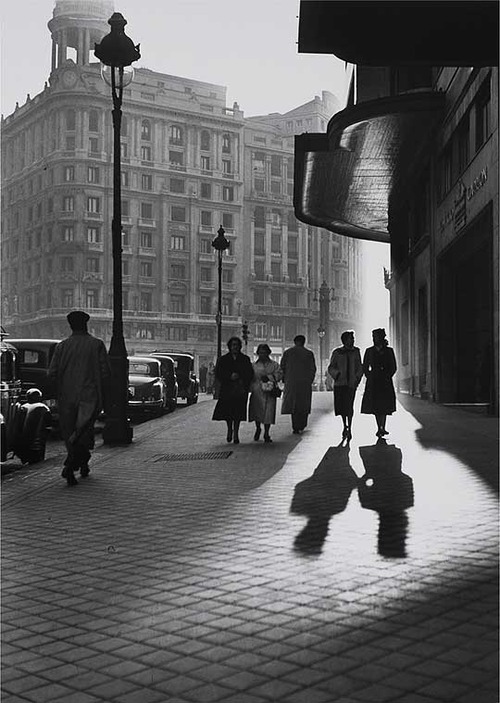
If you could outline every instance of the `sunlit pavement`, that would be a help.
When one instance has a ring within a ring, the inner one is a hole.
[[[341,424],[332,414],[331,393],[314,393],[314,409],[306,433],[292,436],[289,417],[280,417],[270,444],[252,442],[253,426],[243,425],[240,445],[226,444],[224,423],[210,422],[214,401],[206,396],[197,404],[134,428],[134,445],[117,449],[97,445],[89,477],[70,489],[60,477],[61,446],[52,447],[51,458],[40,466],[8,473],[2,483],[2,620],[2,703],[35,702],[187,703],[217,701],[236,703],[349,703],[395,701],[407,703],[498,703],[498,506],[498,420],[437,407],[405,396],[388,423],[387,444],[376,444],[374,418],[357,414],[349,450],[339,447]]]

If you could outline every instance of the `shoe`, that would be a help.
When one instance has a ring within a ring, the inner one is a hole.
[[[384,436],[390,433],[387,430],[383,429],[381,431],[380,429],[381,435],[382,436]]]
[[[293,434],[300,434],[300,431],[295,429],[293,430]]]
[[[352,434],[350,430],[347,430],[346,433],[346,438],[349,442],[352,438]]]
[[[89,476],[90,470],[88,466],[89,465],[85,465],[80,468],[80,474],[82,478],[85,478]]]
[[[239,444],[240,442],[239,438],[236,436],[235,435],[233,442],[235,444]]]
[[[342,437],[343,439],[347,439],[348,434],[348,430],[345,428],[344,428],[342,433]]]
[[[229,429],[227,433],[227,438],[226,438],[228,443],[232,442],[233,438],[233,433],[232,429]]]
[[[67,485],[70,486],[76,485],[79,483],[78,482],[74,475],[73,470],[68,468],[69,467],[65,467],[60,475],[67,480]]]
[[[255,432],[254,435],[254,441],[258,441],[260,438],[261,433],[261,429],[262,428],[258,427]]]
[[[271,437],[268,435],[264,435],[264,442],[267,443],[271,443],[272,441]]]
[[[383,431],[379,429],[376,433],[376,436],[380,438],[381,437],[383,436]]]

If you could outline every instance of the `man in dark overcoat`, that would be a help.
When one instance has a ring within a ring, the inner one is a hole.
[[[298,434],[304,430],[307,425],[309,414],[311,410],[312,388],[316,372],[316,364],[313,352],[305,347],[305,335],[297,335],[294,339],[294,346],[285,350],[280,364],[283,373],[284,387],[284,392],[281,410],[281,414],[291,414],[293,434]]]
[[[82,311],[72,311],[66,316],[73,333],[57,345],[47,374],[55,381],[58,401],[60,433],[66,445],[67,453],[62,474],[69,486],[77,483],[74,473],[80,469],[82,478],[89,474],[88,463],[91,455],[90,451],[94,446],[94,423],[103,407],[105,385],[111,377],[108,355],[103,341],[90,334],[87,329],[89,315]]]

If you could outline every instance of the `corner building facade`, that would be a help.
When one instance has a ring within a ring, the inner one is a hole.
[[[318,346],[318,305],[311,302],[323,280],[332,288],[348,282],[361,269],[350,269],[350,260],[360,262],[360,253],[344,250],[330,233],[298,224],[292,207],[293,134],[325,123],[338,106],[334,97],[327,93],[285,115],[245,118],[237,103],[227,108],[225,87],[140,68],[124,92],[121,136],[122,252],[124,336],[129,353],[142,353],[155,348],[193,352],[200,363],[216,359],[217,261],[211,242],[222,224],[231,247],[224,253],[222,292],[223,339],[241,332],[242,321],[250,323],[250,353],[260,340],[270,341],[277,357],[300,331]],[[109,341],[113,316],[111,227],[113,200],[113,133],[109,87],[103,82],[91,49],[109,30],[108,19],[113,10],[112,2],[57,0],[49,28],[52,34],[52,71],[43,91],[17,109],[2,122],[2,280],[3,327],[13,336],[59,338],[67,335],[66,312],[79,307],[91,313],[91,332]],[[359,308],[331,294],[330,331],[359,325]],[[261,170],[269,169],[268,178],[261,181]]]

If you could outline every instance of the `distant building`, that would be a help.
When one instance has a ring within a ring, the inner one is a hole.
[[[245,319],[250,327],[249,353],[265,338],[277,357],[299,331],[308,335],[310,346],[318,347],[318,290],[324,281],[331,290],[328,330],[334,344],[342,328],[360,325],[361,255],[358,244],[296,221],[292,207],[294,133],[322,129],[340,105],[329,92],[285,114],[246,118],[237,104],[227,108],[225,87],[139,68],[132,83],[124,91],[121,147],[122,151],[123,299],[124,334],[129,354],[158,348],[194,352],[199,362],[214,360],[216,352],[217,267],[212,241],[221,224],[231,245],[224,255],[222,295],[223,339],[240,332]],[[56,0],[53,18],[48,22],[52,37],[52,70],[44,91],[21,106],[2,121],[2,281],[3,325],[15,336],[59,338],[67,333],[66,314],[71,308],[82,308],[91,313],[91,331],[108,341],[112,333],[112,254],[111,247],[113,134],[109,88],[102,80],[92,47],[109,31],[108,21],[114,3],[79,0]],[[324,340],[323,356],[329,355],[330,338]]]

